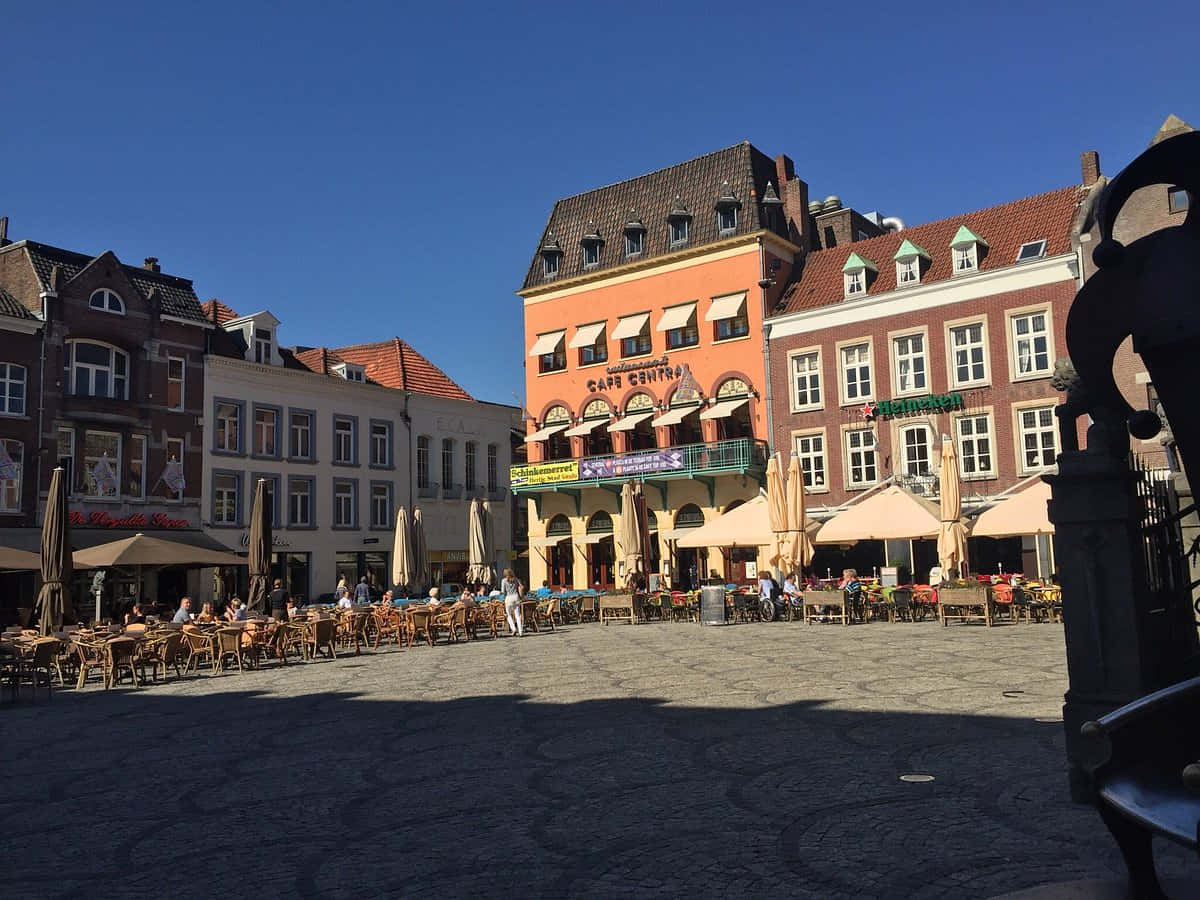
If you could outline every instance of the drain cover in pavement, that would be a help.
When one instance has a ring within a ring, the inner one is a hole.
[[[927,774],[905,774],[898,777],[902,782],[915,783],[925,783],[932,782],[935,780],[934,776]]]

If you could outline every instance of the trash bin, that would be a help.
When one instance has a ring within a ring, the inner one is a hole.
[[[717,625],[728,624],[728,613],[725,601],[725,586],[705,586],[701,589],[700,604],[700,624]]]

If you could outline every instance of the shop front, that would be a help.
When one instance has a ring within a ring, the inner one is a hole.
[[[466,580],[468,564],[467,550],[435,550],[430,552],[430,559],[432,584],[438,586],[450,584],[465,584]]]

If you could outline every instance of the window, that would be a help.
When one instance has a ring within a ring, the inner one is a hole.
[[[861,270],[857,271],[846,273],[846,277],[845,292],[847,296],[862,293],[865,289],[865,272]]]
[[[694,318],[687,324],[678,328],[671,329],[666,332],[666,341],[668,349],[678,349],[686,347],[695,346],[699,343],[697,326]]]
[[[73,395],[124,400],[128,399],[128,357],[126,353],[104,344],[82,341],[67,342],[68,381]]]
[[[897,263],[898,283],[902,285],[917,283],[920,279],[919,262],[917,258],[904,259]]]
[[[57,431],[56,449],[57,465],[64,469],[66,488],[69,497],[77,492],[74,477],[75,451],[75,436],[74,429],[69,427],[60,427]]]
[[[821,381],[819,353],[815,351],[794,355],[791,360],[793,396],[793,408],[797,410],[808,408],[819,408],[822,404],[820,381]]]
[[[824,442],[824,436],[820,434],[795,435],[794,442],[794,452],[800,463],[804,476],[804,484],[806,488],[817,489],[823,489],[826,484],[826,472]]]
[[[644,247],[644,232],[637,230],[625,231],[625,255],[628,257],[640,255],[643,251]]]
[[[442,439],[441,452],[441,483],[444,489],[454,486],[454,441],[448,438]]]
[[[690,232],[690,220],[685,218],[677,218],[670,221],[670,243],[673,248],[686,244],[689,238]]]
[[[185,379],[186,363],[183,357],[167,356],[167,409],[176,411],[184,409],[185,397]]]
[[[476,487],[477,476],[476,472],[477,468],[477,443],[474,441],[469,441],[465,443],[465,469],[464,486],[466,491],[473,491]]]
[[[334,527],[352,528],[357,526],[356,511],[355,506],[357,482],[352,480],[335,480],[334,485]]]
[[[489,444],[487,448],[487,489],[489,493],[493,494],[498,491],[498,445],[494,444]]]
[[[547,253],[543,255],[543,273],[544,277],[549,278],[555,277],[559,273],[560,257],[560,253]]]
[[[954,249],[954,273],[958,273],[975,270],[976,266],[976,249],[974,245]]]
[[[270,329],[254,328],[254,362],[267,365],[271,364],[272,356],[272,334]]]
[[[241,478],[239,474],[214,472],[213,476],[213,523],[219,525],[238,525],[240,521],[240,494]]]
[[[26,408],[26,371],[25,367],[10,363],[0,363],[0,413],[11,415],[24,415]]]
[[[289,493],[288,522],[291,527],[313,527],[313,480],[308,478],[289,478],[288,487]]]
[[[601,243],[597,241],[587,241],[582,246],[583,260],[583,264],[585,268],[595,267],[599,264],[601,248]]]
[[[21,512],[23,466],[23,442],[8,439],[0,439],[0,512]]]
[[[272,457],[277,456],[278,414],[277,410],[269,408],[254,407],[254,442],[253,451],[255,455]]]
[[[1184,188],[1177,186],[1173,186],[1168,189],[1168,211],[1172,213],[1181,212],[1188,210],[1190,203],[1190,197],[1188,191]]]
[[[298,412],[292,411],[289,415],[289,457],[296,459],[310,460],[313,458],[312,451],[312,414],[307,412]]]
[[[715,340],[723,340],[744,337],[749,334],[748,318],[743,308],[742,312],[732,317],[719,319],[716,321]]]
[[[877,268],[873,262],[856,252],[851,252],[842,268],[844,283],[844,298],[856,297],[865,294],[869,286],[871,278],[877,274]]]
[[[356,464],[356,420],[346,417],[334,417],[334,462],[342,464]]]
[[[994,474],[993,468],[990,427],[990,418],[986,415],[969,415],[956,418],[955,423],[961,474],[966,477]]]
[[[240,421],[242,409],[241,405],[233,402],[225,401],[216,401],[215,410],[214,449],[221,452],[234,453],[240,453]]]
[[[845,400],[849,402],[869,398],[872,394],[870,344],[865,343],[841,348],[842,380]]]
[[[569,343],[569,348],[578,350],[579,365],[582,366],[605,362],[608,358],[607,346],[606,325],[603,321],[578,327],[575,335]]]
[[[390,482],[372,482],[370,503],[372,528],[389,528],[393,525],[391,508],[392,496],[392,486]]]
[[[184,473],[184,440],[180,438],[167,438],[165,446],[166,463],[162,477],[162,481],[168,492],[169,498],[181,502],[184,498],[184,492],[186,488],[186,481]]]
[[[900,428],[901,445],[903,454],[902,463],[904,473],[911,476],[929,476],[932,472],[930,465],[930,456],[931,434],[929,428],[923,425]]]
[[[1044,254],[1047,241],[1044,239],[1028,242],[1021,245],[1016,258],[1016,262],[1021,262],[1041,258]]]
[[[912,334],[893,338],[895,374],[895,389],[897,393],[921,392],[927,389],[926,366],[926,359],[923,334]]]
[[[129,482],[126,494],[129,499],[144,500],[146,493],[146,458],[147,436],[138,434],[130,435],[128,446],[129,467]]]
[[[93,292],[90,297],[89,304],[90,308],[120,315],[125,315],[125,305],[118,294],[106,288],[102,288]]]
[[[983,322],[950,327],[954,386],[964,386],[982,383],[987,380],[986,363],[986,351]]]
[[[566,357],[564,345],[565,329],[539,334],[530,351],[530,356],[539,358],[539,374],[564,370],[566,366]]]
[[[421,435],[417,439],[417,488],[430,488],[430,483],[429,479],[430,471],[430,440],[428,436]]]
[[[91,431],[86,431],[85,435],[84,450],[84,468],[85,494],[90,497],[115,498],[119,495],[119,474],[121,470],[120,447],[120,436],[114,433]]]
[[[1022,456],[1021,460],[1024,471],[1036,471],[1055,465],[1057,453],[1057,433],[1054,423],[1055,416],[1053,406],[1018,409],[1018,432]]]
[[[392,463],[392,424],[388,422],[372,420],[370,424],[370,465],[377,467],[390,467]]]
[[[621,352],[622,358],[644,355],[651,352],[652,346],[649,325],[649,317],[647,316],[641,330],[632,336],[623,338],[621,342]]]
[[[1051,373],[1052,363],[1050,358],[1048,318],[1046,311],[1032,312],[1011,317],[1012,348],[1015,364],[1015,373],[1018,378]]]
[[[737,207],[728,206],[721,208],[718,212],[718,226],[721,234],[728,234],[735,230],[737,226]]]
[[[874,433],[870,428],[849,430],[845,433],[847,460],[848,484],[853,487],[875,484],[878,477]]]

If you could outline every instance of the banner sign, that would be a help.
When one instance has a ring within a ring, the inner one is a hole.
[[[619,456],[588,458],[580,460],[579,480],[585,480],[620,478],[654,473],[682,471],[684,467],[683,450],[659,450],[624,454]]]
[[[886,400],[873,404],[868,403],[861,408],[864,419],[868,420],[899,415],[921,411],[939,411],[962,408],[964,404],[962,394],[952,393],[901,400]]]
[[[75,527],[118,528],[142,528],[151,527],[167,529],[177,529],[192,528],[191,524],[187,519],[173,518],[159,512],[148,516],[142,513],[137,513],[124,516],[116,516],[104,511],[85,512],[72,509],[69,513],[70,524]]]
[[[510,467],[510,486],[514,488],[574,481],[579,479],[579,460],[573,459]]]

